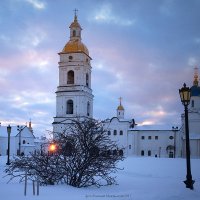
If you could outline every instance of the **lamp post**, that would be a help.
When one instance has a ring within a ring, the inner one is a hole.
[[[11,126],[9,125],[7,126],[8,140],[8,144],[7,157],[7,163],[5,164],[10,165],[10,138],[11,130]]]
[[[183,182],[186,184],[186,188],[191,188],[189,189],[193,190],[193,185],[195,181],[193,180],[192,179],[191,169],[190,158],[190,148],[189,133],[188,116],[188,106],[190,102],[190,89],[188,86],[187,88],[185,82],[183,86],[180,90],[179,88],[179,92],[182,104],[184,105],[185,113],[185,128],[186,146],[186,155],[187,171],[186,180]]]

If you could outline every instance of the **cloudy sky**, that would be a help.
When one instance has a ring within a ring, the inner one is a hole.
[[[94,117],[98,119],[110,118],[116,115],[116,109],[119,103],[119,97],[123,98],[122,103],[125,109],[125,117],[135,119],[138,124],[158,124],[171,127],[173,125],[180,124],[180,116],[183,111],[183,107],[180,102],[178,91],[185,81],[187,85],[192,86],[193,82],[194,67],[200,65],[200,0],[80,0],[0,0],[0,7],[0,121],[2,125],[10,125],[24,124],[31,119],[33,124],[34,131],[36,135],[44,134],[48,130],[52,129],[51,124],[55,115],[55,93],[58,82],[58,54],[69,39],[69,26],[74,17],[73,9],[78,8],[78,19],[83,29],[82,34],[82,41],[88,47],[92,61],[92,86],[94,97]]]

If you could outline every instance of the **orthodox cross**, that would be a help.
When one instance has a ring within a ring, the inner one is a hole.
[[[77,14],[78,10],[76,8],[74,11],[75,16],[77,16]]]
[[[122,97],[119,98],[120,102],[120,106],[121,105]]]

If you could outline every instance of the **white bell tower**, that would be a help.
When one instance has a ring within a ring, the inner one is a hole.
[[[81,33],[82,29],[77,18],[76,9],[74,19],[70,26],[70,39],[59,54],[60,58],[59,65],[59,84],[57,88],[56,95],[56,117],[54,117],[53,127],[53,131],[59,133],[65,130],[65,124],[70,122],[70,120],[78,117],[81,118],[93,118],[93,96],[91,86],[91,66],[90,61],[92,60],[89,54],[87,47],[82,43],[81,38]]]

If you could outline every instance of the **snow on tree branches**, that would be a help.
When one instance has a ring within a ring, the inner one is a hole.
[[[53,150],[49,153],[44,153],[38,152],[29,156],[18,157],[12,161],[10,166],[6,170],[7,175],[11,175],[11,179],[18,176],[23,180],[24,171],[28,169],[29,178],[33,179],[38,175],[42,184],[47,184],[64,183],[76,187],[86,187],[94,185],[98,187],[105,185],[117,184],[114,175],[119,169],[117,166],[118,161],[123,160],[124,158],[122,149],[119,149],[116,142],[110,140],[106,130],[104,130],[102,122],[92,119],[85,119],[83,122],[78,119],[69,124],[66,124],[66,128],[64,132],[55,134],[54,139],[50,142],[56,146],[52,146]]]

